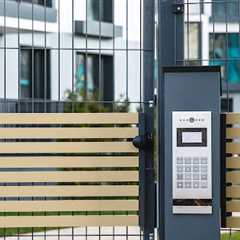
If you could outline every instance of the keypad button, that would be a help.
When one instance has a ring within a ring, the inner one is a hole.
[[[177,171],[178,173],[182,173],[183,171],[183,166],[177,166]]]
[[[200,180],[200,178],[199,174],[193,174],[193,180]]]
[[[193,164],[199,164],[199,158],[198,157],[194,157],[193,160]]]
[[[183,158],[181,157],[177,157],[177,164],[183,164]]]
[[[208,176],[207,178],[207,174],[202,174],[201,176],[201,180],[207,180]]]
[[[192,182],[185,182],[185,188],[189,188],[187,189],[192,188]]]
[[[191,164],[192,163],[192,159],[189,157],[185,158],[184,159],[185,164]]]
[[[184,177],[183,174],[177,174],[177,180],[183,180]]]
[[[182,189],[183,187],[183,182],[177,182],[177,187],[178,189]]]
[[[206,182],[201,182],[201,188],[205,189],[208,188],[208,183]]]
[[[199,172],[199,166],[194,165],[193,168],[193,172]]]
[[[206,157],[202,157],[201,160],[201,164],[207,164],[208,163],[208,159]]]
[[[200,187],[200,183],[198,182],[193,182],[193,188],[198,189]]]
[[[208,169],[207,165],[202,165],[201,168],[201,172],[203,173],[207,173]]]
[[[185,176],[185,180],[192,180],[192,174],[190,173],[186,173]]]
[[[186,165],[185,168],[185,172],[191,172],[192,170],[192,169],[191,165]]]

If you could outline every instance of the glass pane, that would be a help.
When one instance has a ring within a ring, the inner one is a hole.
[[[31,95],[32,81],[32,76],[31,67],[28,66],[32,66],[32,57],[31,50],[21,50],[21,66],[20,85],[20,98],[22,99],[31,98],[32,94]]]
[[[76,57],[76,75],[75,89],[77,93],[79,93],[81,99],[85,97],[85,88],[86,84],[85,69],[85,58],[84,54],[80,54],[78,53]]]

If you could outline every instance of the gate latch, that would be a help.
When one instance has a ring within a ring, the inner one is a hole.
[[[152,146],[152,135],[150,134],[146,134],[144,135],[136,136],[133,140],[132,142],[135,147],[139,149],[144,149],[148,148]]]

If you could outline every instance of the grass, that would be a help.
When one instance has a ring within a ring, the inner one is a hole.
[[[234,232],[230,235],[229,233],[222,234],[221,236],[221,240],[240,240],[240,232]]]

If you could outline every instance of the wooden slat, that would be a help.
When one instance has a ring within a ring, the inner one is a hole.
[[[240,157],[228,157],[230,158],[226,158],[226,168],[231,169],[240,169]]]
[[[16,182],[73,182],[138,182],[138,171],[64,171],[58,172],[2,172],[0,175],[0,182],[7,182],[11,183]]]
[[[70,227],[93,226],[138,226],[138,215],[121,216],[115,215],[117,216],[27,216],[5,217],[0,217],[0,228],[4,228],[25,227]]]
[[[227,172],[226,175],[226,180],[228,183],[239,184],[240,184],[240,171],[230,171],[232,172]]]
[[[240,202],[239,200],[236,200],[232,201],[227,201],[226,206],[226,211],[229,212],[240,212]]]
[[[107,167],[111,168],[128,167],[139,167],[139,161],[138,157],[133,156],[133,157],[129,156],[123,157],[114,156],[108,157],[95,156],[95,157],[91,156],[77,157],[61,157],[63,156],[57,157],[50,156],[44,157],[35,157],[30,156],[26,157],[0,157],[0,168],[102,168]]]
[[[231,139],[240,138],[240,128],[227,128],[226,133],[226,137],[227,139]]]
[[[37,114],[39,113],[29,114],[30,113],[13,114],[9,113],[9,114],[2,113],[0,116],[0,124],[138,124],[138,113],[62,113],[64,114],[58,113],[43,113]]]
[[[233,154],[240,154],[240,143],[226,143],[226,153]]]
[[[227,217],[226,220],[226,224],[227,226],[225,227],[232,228],[240,228],[240,218],[238,217]]]
[[[57,212],[86,211],[138,211],[138,200],[74,200],[76,201],[70,200],[64,200],[60,201],[0,201],[0,212],[53,212],[57,211]]]
[[[138,128],[134,127],[134,128],[125,127],[127,128],[87,128],[81,127],[83,128],[0,128],[0,139],[110,139],[129,138],[133,138],[138,135]]]
[[[128,196],[129,197],[138,197],[139,193],[139,187],[135,185],[113,185],[115,186],[107,185],[89,185],[81,186],[77,185],[71,186],[61,186],[58,185],[54,186],[0,186],[0,197],[75,197],[104,197],[102,196],[108,197],[112,196],[113,197],[124,197]]]
[[[137,153],[138,149],[133,146],[132,142],[20,142],[16,143],[8,142],[2,142],[0,145],[0,153]]]
[[[229,198],[240,198],[240,186],[230,186],[226,187],[226,197]]]
[[[240,113],[230,113],[226,114],[226,123],[229,124],[240,124]]]

